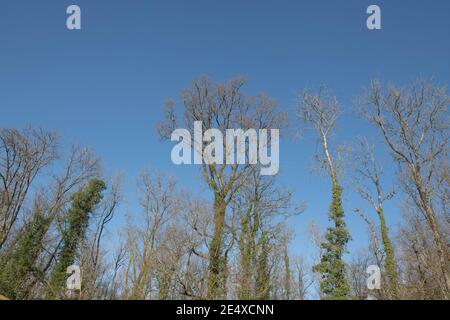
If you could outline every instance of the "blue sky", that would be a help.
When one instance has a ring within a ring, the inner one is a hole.
[[[181,185],[208,196],[195,166],[174,166],[169,158],[172,144],[159,141],[155,129],[164,100],[178,97],[181,89],[188,86],[193,78],[205,75],[221,82],[237,75],[245,75],[249,82],[245,89],[250,94],[264,92],[279,101],[282,108],[293,111],[296,94],[306,86],[327,85],[335,92],[346,111],[337,128],[336,141],[349,143],[361,134],[377,139],[374,131],[351,111],[352,101],[374,77],[404,85],[420,76],[432,77],[440,84],[450,84],[449,0],[424,1],[301,0],[240,0],[214,1],[200,0],[154,1],[58,0],[48,1],[0,0],[0,127],[22,127],[28,124],[58,129],[67,144],[74,143],[91,146],[102,157],[106,174],[111,175],[119,171],[125,172],[125,190],[131,205],[123,211],[132,211],[134,180],[142,168],[147,167],[169,171],[179,177]],[[312,252],[305,229],[312,218],[325,228],[328,212],[330,183],[309,170],[317,145],[311,137],[298,140],[283,140],[281,144],[280,167],[280,183],[296,190],[295,201],[307,201],[308,210],[290,223],[297,235],[292,245],[293,252],[308,254]],[[363,203],[346,187],[344,204],[353,241],[349,246],[352,251],[365,246],[366,227],[352,211]],[[78,4],[82,11],[82,31],[68,31],[65,27],[66,9],[69,4]],[[366,27],[366,7],[376,3],[382,8],[382,31],[369,31]],[[400,218],[398,197],[387,209],[389,223],[394,229]],[[387,186],[393,181],[392,166],[386,177]]]

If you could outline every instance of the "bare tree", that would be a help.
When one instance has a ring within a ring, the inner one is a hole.
[[[287,191],[282,189],[277,186],[275,177],[262,176],[254,171],[249,178],[246,183],[239,191],[233,199],[231,205],[233,217],[232,222],[231,231],[238,245],[239,256],[238,279],[238,290],[237,297],[240,299],[249,299],[257,297],[256,278],[258,276],[255,272],[258,261],[258,256],[261,252],[266,240],[282,242],[283,238],[283,222],[291,216],[301,213],[305,209],[303,205],[294,206],[292,203],[292,192]],[[287,254],[287,239],[282,252]],[[289,258],[285,255],[283,260],[288,262]],[[269,250],[274,248],[272,246],[268,246]]]
[[[447,110],[450,100],[445,88],[421,81],[411,86],[404,88],[399,88],[394,86],[382,87],[379,82],[373,81],[371,86],[366,95],[361,98],[359,104],[364,116],[379,129],[394,159],[399,163],[401,180],[403,188],[423,214],[427,222],[438,253],[442,280],[442,289],[446,298],[450,298],[450,277],[447,241],[443,236],[435,208],[435,203],[438,192],[435,181],[438,170],[441,164],[446,161],[448,155],[449,125]]]
[[[306,300],[308,296],[309,291],[311,287],[314,283],[314,279],[308,270],[310,270],[310,268],[302,257],[298,257],[294,263],[294,268],[296,279],[295,286],[297,290],[295,297],[300,300]]]
[[[370,241],[369,245],[370,251],[374,259],[375,263],[379,266],[383,265],[383,262],[385,258],[385,252],[382,245],[376,223],[365,214],[364,210],[359,208],[355,208],[355,213],[362,218],[362,220],[366,223],[370,237]]]
[[[401,296],[406,299],[445,299],[445,293],[442,289],[442,279],[438,253],[433,238],[429,237],[430,231],[429,225],[420,210],[409,200],[404,205],[404,218],[405,222],[401,225],[398,233],[399,255],[399,261],[402,279]]]
[[[183,127],[188,129],[193,139],[194,135],[194,125],[195,121],[201,121],[203,131],[214,128],[220,130],[225,135],[227,129],[278,129],[283,125],[286,115],[277,110],[275,101],[264,95],[260,95],[255,98],[244,94],[242,90],[246,80],[239,78],[235,78],[228,82],[215,85],[207,78],[202,78],[193,82],[192,87],[183,91],[181,95],[183,118]],[[205,181],[213,193],[214,197],[214,230],[209,249],[209,298],[217,298],[226,296],[226,281],[225,274],[226,266],[224,238],[227,208],[233,196],[244,183],[250,172],[255,169],[253,164],[227,164],[225,160],[226,152],[224,152],[222,164],[202,164],[202,174]],[[173,102],[169,102],[166,106],[166,121],[160,124],[158,128],[162,137],[169,138],[172,131],[178,126],[177,117]],[[200,150],[193,150],[202,155],[204,142],[202,140]],[[221,145],[227,145],[224,137]]]
[[[180,298],[199,299],[206,299],[208,292],[207,284],[208,274],[208,262],[209,258],[207,253],[212,236],[212,219],[211,210],[208,204],[202,200],[186,196],[185,198],[190,200],[182,207],[186,208],[182,218],[183,228],[187,235],[184,241],[186,255],[182,267],[176,276],[176,280],[180,288],[179,292]]]
[[[366,282],[367,276],[366,271],[370,263],[370,258],[367,252],[361,251],[354,255],[348,267],[348,275],[350,287],[352,291],[352,296],[360,300],[364,300],[369,297],[369,293]]]
[[[7,240],[8,236],[20,213],[25,201],[31,185],[42,169],[54,161],[57,157],[57,150],[58,138],[55,132],[41,129],[34,129],[28,128],[23,130],[11,129],[1,129],[0,132],[0,250]]]
[[[354,186],[357,193],[372,206],[379,219],[381,239],[385,256],[384,265],[387,276],[388,284],[392,298],[396,297],[399,283],[398,274],[398,269],[393,245],[389,234],[389,230],[386,223],[383,204],[394,196],[394,191],[388,193],[384,193],[381,180],[383,173],[383,167],[377,163],[373,146],[369,145],[366,139],[360,139],[353,151],[353,159],[352,163],[355,174],[354,181]],[[369,222],[369,227],[371,226]]]
[[[150,298],[155,285],[154,281],[156,268],[157,256],[156,252],[163,233],[172,220],[181,212],[179,196],[176,193],[176,183],[173,177],[168,176],[158,173],[151,173],[145,170],[138,180],[138,187],[140,194],[140,204],[143,210],[143,219],[138,219],[139,225],[128,225],[127,230],[128,258],[126,274],[126,282],[131,284],[125,284],[126,296],[136,299],[146,299]]]

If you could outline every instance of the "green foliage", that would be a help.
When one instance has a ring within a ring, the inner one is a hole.
[[[226,204],[222,196],[218,194],[215,194],[214,209],[214,232],[209,251],[209,266],[208,289],[208,298],[211,299],[226,298],[226,280],[227,258],[224,254],[223,245],[223,233],[225,222]]]
[[[252,265],[254,260],[254,249],[255,245],[254,242],[255,240],[253,234],[249,229],[254,229],[249,226],[251,222],[251,214],[253,206],[249,206],[249,207],[241,217],[241,232],[239,238],[240,264],[240,270],[241,274],[239,287],[238,292],[238,298],[241,300],[247,300],[251,298],[251,281]]]
[[[25,226],[23,231],[19,234],[19,238],[14,251],[5,261],[0,263],[0,292],[11,299],[24,299],[28,297],[29,291],[33,284],[33,278],[29,275],[34,272],[38,272],[35,268],[36,261],[42,251],[44,238],[51,224],[52,218],[46,216],[39,210],[34,213],[32,220]]]
[[[313,271],[322,274],[320,285],[321,291],[325,299],[346,299],[350,298],[350,289],[346,277],[345,262],[341,259],[345,251],[350,237],[344,218],[344,211],[342,207],[342,189],[339,185],[336,176],[333,176],[332,183],[332,201],[329,212],[329,219],[334,222],[334,226],[327,228],[327,232],[325,236],[326,241],[321,244],[323,251],[320,263],[313,267]]]
[[[89,222],[89,214],[102,199],[102,193],[106,188],[105,182],[101,180],[95,179],[90,181],[88,185],[85,189],[75,193],[72,199],[72,205],[68,212],[66,217],[68,228],[63,234],[62,245],[62,249],[59,254],[58,259],[51,276],[49,284],[49,289],[47,294],[49,298],[59,297],[59,291],[65,287],[65,282],[67,277],[66,272],[67,268],[75,262],[77,250],[84,239]]]
[[[270,297],[270,282],[271,274],[270,276],[269,257],[269,253],[270,249],[269,246],[269,242],[266,235],[264,233],[260,241],[261,245],[260,246],[261,249],[257,258],[257,264],[256,269],[257,267],[256,284],[256,299],[261,300],[268,300]]]
[[[385,267],[388,278],[390,288],[395,298],[397,294],[398,284],[398,275],[397,266],[394,249],[391,240],[389,236],[389,231],[385,221],[384,212],[381,206],[377,211],[378,215],[380,219],[381,233],[384,250],[386,255],[385,260]]]
[[[290,262],[287,244],[285,247],[284,257],[285,277],[285,299],[290,300],[291,298],[291,277]]]

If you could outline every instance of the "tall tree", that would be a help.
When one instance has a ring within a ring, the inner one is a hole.
[[[376,160],[374,147],[368,144],[367,140],[361,138],[353,153],[353,164],[356,175],[354,184],[356,188],[356,192],[365,200],[370,204],[377,214],[379,221],[379,233],[381,237],[385,259],[384,260],[384,268],[387,276],[388,290],[386,290],[390,298],[396,298],[399,284],[398,268],[393,245],[389,233],[389,229],[387,225],[383,206],[385,202],[391,199],[394,195],[394,191],[385,194],[383,190],[381,180],[383,172],[383,168],[378,164]]]
[[[59,253],[57,262],[52,272],[48,289],[48,297],[61,297],[61,291],[65,286],[65,281],[67,277],[66,272],[67,268],[73,264],[77,256],[77,251],[80,245],[83,241],[85,237],[89,222],[89,215],[92,211],[100,202],[102,198],[102,193],[106,188],[105,184],[102,180],[96,179],[92,179],[84,189],[74,194],[72,200],[72,204],[66,216],[68,228],[63,233],[62,248]]]
[[[333,226],[328,228],[325,237],[326,241],[321,244],[323,251],[320,263],[314,266],[313,270],[322,275],[320,286],[323,296],[328,299],[344,299],[349,298],[350,294],[349,286],[346,277],[345,263],[342,258],[350,237],[344,218],[344,211],[342,205],[342,189],[338,180],[338,175],[340,166],[339,159],[339,154],[337,160],[334,158],[329,142],[330,135],[335,126],[336,121],[340,113],[340,106],[335,96],[330,93],[324,87],[317,92],[306,90],[299,99],[298,110],[298,115],[305,125],[309,126],[318,133],[322,149],[323,156],[318,158],[321,168],[325,169],[331,179],[332,191],[331,196],[332,200],[329,210],[329,220],[333,222]]]
[[[445,298],[450,298],[450,275],[448,243],[442,232],[436,207],[436,201],[441,188],[448,188],[448,181],[442,185],[435,183],[440,179],[439,168],[447,162],[449,137],[448,107],[450,103],[450,99],[444,87],[435,86],[427,82],[421,81],[404,88],[393,86],[383,87],[378,81],[373,81],[366,95],[361,98],[360,105],[363,115],[379,129],[385,142],[393,157],[399,164],[402,187],[426,219],[432,237],[434,241],[439,259],[440,274],[442,279],[441,284]]]
[[[213,84],[208,78],[202,78],[193,82],[192,87],[183,91],[181,96],[183,120],[182,127],[188,130],[194,146],[194,152],[203,154],[205,143],[201,137],[200,148],[195,148],[197,144],[194,140],[194,122],[202,122],[202,133],[214,128],[222,131],[223,137],[222,146],[226,146],[225,135],[227,129],[253,129],[257,131],[261,129],[279,129],[284,122],[285,114],[277,110],[277,103],[263,94],[255,98],[244,94],[242,90],[246,80],[237,77],[226,83]],[[214,230],[209,246],[209,260],[208,297],[212,299],[226,297],[226,252],[224,244],[226,224],[227,209],[233,196],[240,188],[248,175],[255,167],[251,164],[226,164],[226,158],[227,152],[223,152],[223,161],[219,165],[215,160],[211,163],[202,162],[202,175],[213,194],[213,214]],[[166,121],[159,125],[159,131],[162,137],[169,139],[174,129],[178,128],[177,115],[175,111],[173,102],[169,102],[166,106]]]

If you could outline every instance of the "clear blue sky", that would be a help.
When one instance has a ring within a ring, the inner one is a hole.
[[[182,0],[172,1],[42,0],[36,1],[0,0],[0,127],[22,127],[27,124],[59,129],[66,143],[76,143],[92,146],[103,159],[106,173],[111,175],[118,171],[126,172],[125,188],[128,198],[132,203],[134,180],[140,170],[147,166],[172,172],[179,177],[181,185],[208,196],[195,167],[171,165],[170,154],[172,144],[159,142],[154,126],[161,118],[160,110],[165,99],[178,97],[181,89],[189,85],[192,79],[206,74],[215,80],[226,80],[236,75],[246,75],[249,81],[246,90],[250,95],[262,91],[277,99],[283,108],[293,110],[296,93],[308,85],[327,84],[337,95],[347,111],[339,124],[336,138],[343,142],[350,142],[358,135],[374,136],[374,132],[351,113],[352,100],[373,77],[401,84],[413,81],[417,76],[432,77],[439,83],[450,84],[450,0],[424,1],[302,0]],[[285,140],[281,143],[281,184],[297,190],[296,201],[307,201],[308,211],[291,221],[297,236],[291,248],[297,253],[309,253],[311,249],[304,229],[313,218],[324,228],[327,224],[327,211],[329,203],[329,182],[309,170],[316,144],[309,138],[297,141]],[[346,187],[344,203],[353,240],[351,250],[366,246],[364,225],[351,211],[362,202]],[[82,10],[82,31],[69,31],[65,29],[66,9],[69,4],[78,4]],[[368,31],[365,25],[366,9],[369,4],[378,4],[382,10],[382,31]],[[401,216],[396,202],[388,207],[388,221],[393,228]],[[392,176],[387,176],[386,183],[390,183]]]

